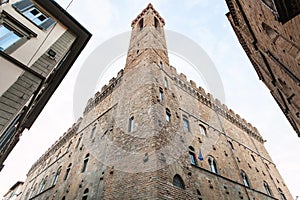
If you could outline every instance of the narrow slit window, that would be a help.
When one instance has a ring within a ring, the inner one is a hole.
[[[56,185],[57,182],[60,174],[61,172],[62,167],[59,167],[55,174],[55,177],[54,177],[52,185]]]
[[[89,189],[87,188],[86,188],[83,193],[82,200],[87,200],[88,198]]]
[[[199,125],[200,131],[201,134],[205,136],[207,135],[206,129],[203,125]]]
[[[65,181],[68,177],[71,169],[72,164],[70,163],[67,168],[66,173],[64,179]]]
[[[143,17],[139,22],[138,26],[139,24],[139,30],[142,31],[144,26],[144,22]]]
[[[169,87],[168,80],[165,76],[164,82],[165,88],[168,88]]]
[[[248,177],[244,171],[242,171],[241,174],[243,182],[246,187],[250,187],[250,186],[249,182]]]
[[[82,173],[86,171],[88,162],[89,160],[89,154],[87,154],[84,159],[84,160],[81,172],[82,172]]]
[[[131,118],[130,116],[129,123],[129,132],[133,132],[134,126],[134,116],[132,116]]]
[[[94,138],[96,127],[96,125],[94,125],[94,127],[92,129],[90,137],[92,140]]]
[[[183,122],[184,130],[185,132],[189,132],[190,131],[189,122],[186,116],[183,116]]]
[[[167,122],[171,122],[171,113],[169,109],[167,107],[166,110],[166,120]]]
[[[189,151],[190,163],[194,165],[197,165],[196,157],[195,150],[192,146],[189,146]]]
[[[264,183],[263,184],[267,194],[270,196],[272,196],[272,193],[268,184],[268,183],[264,181]]]
[[[214,158],[211,156],[208,157],[208,161],[210,168],[211,172],[212,172],[216,174],[218,173],[217,166],[217,165]]]
[[[163,89],[161,88],[159,88],[159,100],[162,101],[163,99]]]

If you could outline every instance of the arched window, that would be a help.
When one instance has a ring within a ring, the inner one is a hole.
[[[157,30],[159,30],[159,22],[157,18],[155,16],[154,19],[154,25]]]
[[[173,185],[182,189],[185,189],[185,185],[180,175],[176,174],[173,178]]]
[[[161,88],[159,88],[159,100],[162,101],[163,99],[163,89]]]
[[[206,129],[203,125],[199,125],[200,133],[205,136],[207,135]]]
[[[167,107],[166,110],[166,120],[167,122],[171,122],[171,113],[169,109]]]
[[[32,190],[31,197],[32,197],[36,194],[36,190],[37,184],[36,182]]]
[[[262,27],[270,39],[275,40],[276,38],[277,36],[278,38],[278,33],[273,29],[271,27],[264,23],[262,23]]]
[[[231,141],[228,141],[228,145],[229,145],[231,149],[234,149],[234,147]]]
[[[287,200],[282,190],[280,189],[282,188],[278,188],[278,190],[280,194],[282,200]]]
[[[243,171],[241,171],[241,175],[243,182],[246,187],[250,187],[249,181],[247,176],[245,172]]]
[[[72,141],[70,141],[65,151],[66,152],[68,152],[72,144]]]
[[[190,131],[188,118],[184,115],[183,116],[183,121],[184,131],[189,132]]]
[[[253,154],[251,154],[252,159],[255,163],[256,161],[256,160]]]
[[[217,166],[217,165],[214,158],[211,156],[208,157],[208,161],[210,168],[211,172],[218,174],[216,173],[218,173]]]
[[[52,185],[56,185],[57,182],[60,174],[61,172],[62,167],[60,166],[56,172],[55,175],[55,177],[54,177]]]
[[[161,60],[160,63],[160,68],[163,69],[163,64]]]
[[[270,196],[272,196],[272,193],[267,182],[265,181],[264,180],[263,184],[267,194]]]
[[[42,192],[44,189],[47,182],[48,176],[47,176],[43,179],[42,180],[40,184],[40,187],[39,192]]]
[[[164,82],[165,88],[168,88],[169,84],[168,86],[168,80],[165,76]]]
[[[194,148],[191,146],[189,146],[189,155],[191,164],[196,165],[197,165],[196,157]]]
[[[92,129],[90,137],[92,140],[94,137],[94,136],[96,128],[96,124],[95,124]]]
[[[71,169],[72,163],[70,163],[67,168],[66,173],[64,179],[65,181],[67,179]]]
[[[80,136],[77,142],[76,147],[77,149],[79,147],[82,137],[83,136]]]
[[[82,171],[82,173],[86,171],[87,166],[89,159],[89,154],[90,153],[86,154],[83,164],[82,169],[81,173]]]
[[[144,22],[143,17],[139,22],[139,29],[141,32],[144,26]]]
[[[86,188],[83,193],[82,200],[87,200],[88,198],[89,189],[87,188]]]
[[[134,124],[134,116],[132,116],[131,118],[130,116],[129,123],[129,132],[133,132]]]

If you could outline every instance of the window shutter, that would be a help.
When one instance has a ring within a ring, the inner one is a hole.
[[[47,30],[55,24],[56,24],[56,21],[52,18],[49,17],[46,21],[41,24],[40,26],[43,30]]]
[[[23,0],[21,1],[20,1],[12,5],[16,10],[22,13],[23,12],[28,9],[34,5],[30,0]]]

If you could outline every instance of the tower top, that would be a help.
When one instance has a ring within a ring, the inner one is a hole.
[[[147,7],[144,9],[143,10],[132,22],[131,25],[132,29],[138,21],[147,14],[149,10],[152,10],[155,15],[161,23],[163,25],[165,25],[165,21],[164,20],[157,11],[156,11],[151,3],[149,3]]]

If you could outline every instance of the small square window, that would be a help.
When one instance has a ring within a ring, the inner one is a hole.
[[[53,18],[46,16],[43,12],[38,9],[34,3],[30,0],[22,0],[15,3],[11,5],[16,9],[16,10],[22,14],[40,28],[44,30],[47,30],[55,24],[56,24],[56,22]]]

